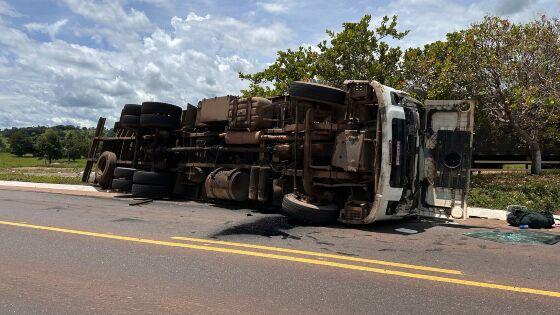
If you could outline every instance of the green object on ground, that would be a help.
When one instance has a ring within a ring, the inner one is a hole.
[[[536,244],[541,244],[552,245],[560,242],[560,235],[557,235],[539,232],[522,230],[516,231],[506,231],[495,230],[491,231],[487,231],[469,232],[464,234],[464,235],[476,238],[503,243],[513,243]]]

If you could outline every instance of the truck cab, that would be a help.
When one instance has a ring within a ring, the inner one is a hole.
[[[366,224],[377,221],[400,218],[414,214],[447,219],[460,219],[467,218],[467,196],[470,172],[474,113],[474,101],[468,100],[428,100],[423,104],[406,93],[383,85],[373,80],[370,84],[377,98],[381,136],[379,166],[375,168],[378,173],[375,192],[369,213],[361,220],[346,219],[343,212],[340,217],[340,221],[351,224]]]

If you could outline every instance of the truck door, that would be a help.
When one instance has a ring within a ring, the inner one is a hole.
[[[419,177],[420,191],[419,210],[421,215],[425,215],[443,218],[467,218],[467,194],[469,186],[471,160],[475,102],[470,100],[431,100],[425,102],[425,110],[422,116],[422,141],[419,156]]]

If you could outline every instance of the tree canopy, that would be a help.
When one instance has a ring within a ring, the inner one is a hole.
[[[496,17],[487,17],[463,31],[447,34],[447,41],[436,42],[420,48],[409,49],[404,55],[403,68],[404,76],[411,91],[421,98],[473,98],[479,101],[477,120],[499,132],[513,131],[532,153],[533,166],[532,173],[541,173],[541,153],[543,142],[558,135],[558,124],[560,120],[560,35],[560,21],[543,16],[538,20],[523,24],[518,24]]]
[[[286,92],[290,83],[299,80],[314,80],[335,86],[342,86],[343,81],[350,78],[355,79],[375,79],[386,84],[399,87],[404,83],[400,66],[402,51],[400,47],[390,45],[386,39],[401,40],[409,31],[401,32],[397,30],[397,17],[383,17],[378,26],[372,26],[371,15],[366,15],[358,22],[348,22],[343,24],[341,32],[337,33],[328,29],[326,33],[329,39],[321,42],[314,46],[301,46],[295,50],[289,49],[277,52],[277,58],[275,62],[262,71],[252,74],[239,73],[241,79],[249,80],[250,84],[249,89],[241,91],[245,95],[261,95],[268,96],[282,94]]]
[[[35,149],[37,156],[42,157],[48,160],[49,164],[52,163],[52,160],[61,158],[63,153],[63,147],[61,142],[59,133],[53,129],[47,129],[44,133],[37,137],[35,144]]]

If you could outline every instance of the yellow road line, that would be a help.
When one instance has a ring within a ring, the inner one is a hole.
[[[0,221],[0,224],[10,226],[29,228],[39,230],[58,232],[70,234],[88,236],[109,239],[127,241],[139,243],[184,248],[241,255],[304,263],[317,265],[333,267],[350,270],[356,270],[423,280],[454,284],[477,287],[507,291],[524,293],[554,297],[560,297],[560,292],[542,290],[489,283],[437,276],[428,275],[362,266],[326,261],[315,259],[297,257],[233,249],[190,244],[175,242],[161,241],[139,238],[92,232],[52,227],[5,221]]]
[[[205,239],[185,237],[172,237],[172,239],[180,240],[203,243],[224,245],[248,248],[265,250],[288,253],[305,255],[318,257],[329,258],[358,262],[369,263],[394,267],[443,273],[460,275],[463,274],[461,271],[455,270],[415,265],[379,260],[332,254],[309,251],[276,247],[267,246],[233,242]]]

